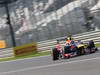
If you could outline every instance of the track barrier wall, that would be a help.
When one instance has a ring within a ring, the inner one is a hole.
[[[24,46],[19,46],[14,48],[14,56],[16,57],[17,56],[26,55],[32,53],[36,53],[37,51],[37,43],[31,43],[33,44],[22,45]]]

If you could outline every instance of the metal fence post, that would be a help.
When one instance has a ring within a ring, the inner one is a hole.
[[[15,38],[14,31],[11,23],[9,10],[8,5],[8,3],[5,3],[5,8],[7,16],[7,23],[9,26],[11,36],[13,47],[16,47],[16,43]]]

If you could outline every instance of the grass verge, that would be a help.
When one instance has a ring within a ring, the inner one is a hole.
[[[50,51],[47,51],[43,52],[39,52],[35,54],[32,53],[27,55],[15,57],[4,58],[0,58],[0,61],[8,61],[12,60],[21,59],[27,58],[36,57],[43,56],[50,55],[51,52]]]
[[[100,43],[95,45],[97,46],[95,47],[100,47]]]

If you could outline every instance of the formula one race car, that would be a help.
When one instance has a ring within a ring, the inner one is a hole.
[[[85,44],[81,43],[76,45],[72,43],[65,45],[63,49],[62,47],[63,50],[61,50],[62,52],[59,51],[59,49],[58,51],[56,47],[52,49],[54,50],[52,52],[53,60],[59,60],[57,59],[62,58],[67,59],[72,57],[79,56],[87,54],[96,53],[94,52],[98,51],[98,47],[97,49],[96,47],[89,44]],[[74,41],[74,43],[75,43],[75,42]]]

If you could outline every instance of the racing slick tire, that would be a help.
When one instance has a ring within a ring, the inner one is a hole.
[[[58,60],[59,58],[59,50],[58,52],[57,48],[54,48],[52,52],[53,61],[54,60]]]

